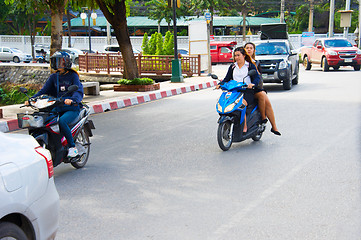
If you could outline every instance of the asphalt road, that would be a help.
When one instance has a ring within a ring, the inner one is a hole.
[[[91,116],[96,126],[92,140],[90,160],[84,169],[76,170],[69,165],[61,165],[55,169],[55,181],[61,200],[60,224],[57,239],[92,239],[137,240],[152,239],[156,240],[273,239],[361,240],[360,136],[361,74],[349,68],[343,68],[339,71],[326,73],[317,68],[307,72],[301,67],[299,84],[289,91],[283,91],[281,85],[265,85],[275,111],[281,137],[273,135],[267,128],[260,142],[247,141],[233,144],[229,151],[223,152],[218,146],[216,138],[218,116],[215,109],[215,104],[221,92],[210,89],[174,96],[157,101]],[[227,66],[214,66],[217,70],[226,72]]]

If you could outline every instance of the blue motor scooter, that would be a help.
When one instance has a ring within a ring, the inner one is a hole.
[[[247,84],[243,82],[239,82],[232,80],[225,83],[220,86],[223,91],[216,105],[216,109],[220,116],[218,123],[217,139],[220,147],[223,151],[228,151],[233,142],[240,142],[250,138],[252,138],[255,142],[260,140],[265,129],[265,124],[262,124],[261,116],[256,102],[248,103],[247,108],[242,102],[245,91],[251,91],[247,88]],[[245,122],[245,115],[248,129],[244,134],[243,130]],[[250,70],[247,76],[252,76],[256,74],[255,70]],[[210,75],[214,80],[219,78],[215,75]]]

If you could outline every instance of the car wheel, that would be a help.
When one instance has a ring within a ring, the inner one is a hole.
[[[329,71],[329,66],[326,58],[325,56],[322,60],[322,70],[325,72]]]
[[[74,60],[74,64],[79,64],[79,58],[75,58]]]
[[[15,56],[13,59],[13,60],[15,63],[19,63],[20,61],[19,57]]]
[[[1,223],[0,224],[0,239],[8,239],[23,240],[27,240],[26,234],[24,232],[20,227],[15,224],[8,222],[3,222]]]
[[[310,70],[312,66],[310,62],[309,61],[308,57],[306,55],[303,60],[303,63],[305,70]]]
[[[299,76],[299,67],[297,65],[296,77],[292,80],[292,84],[294,85],[297,85],[298,84]]]
[[[354,65],[354,69],[355,71],[359,71],[360,69],[360,65]]]
[[[292,87],[292,70],[290,70],[286,79],[283,80],[283,89],[286,90],[290,90]]]
[[[338,66],[334,66],[333,69],[335,70],[339,70],[340,67]]]

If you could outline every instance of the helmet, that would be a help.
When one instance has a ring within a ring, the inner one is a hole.
[[[71,57],[70,56],[67,52],[63,51],[56,51],[50,58],[51,68],[55,69],[53,70],[58,70],[59,68],[70,69],[72,65]]]

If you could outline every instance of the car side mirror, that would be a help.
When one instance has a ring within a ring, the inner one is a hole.
[[[322,46],[321,45],[317,45],[317,49],[322,49]]]
[[[218,76],[214,74],[212,74],[210,75],[212,79],[218,79]]]
[[[23,87],[21,87],[19,88],[20,92],[21,92],[25,94],[29,91],[25,88]]]
[[[297,50],[291,50],[291,55],[296,55],[298,53]]]

